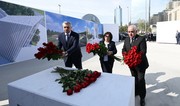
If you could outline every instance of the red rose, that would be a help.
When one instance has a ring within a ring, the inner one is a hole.
[[[100,72],[96,71],[95,70],[92,74],[93,77],[97,78],[102,74]]]
[[[58,50],[58,54],[62,54],[63,51],[62,50]]]
[[[89,77],[89,78],[93,75],[89,73],[88,75],[87,73],[87,77]]]
[[[45,49],[41,47],[40,47],[37,49],[41,52],[44,52]]]
[[[44,57],[46,55],[43,53],[39,52],[34,55],[37,59],[40,59]]]
[[[82,88],[85,88],[86,87],[85,83],[81,83]]]
[[[90,79],[87,77],[85,77],[84,80],[88,82],[89,82]]]
[[[90,80],[91,82],[95,82],[97,78],[95,77],[91,77]]]
[[[97,77],[98,72],[96,71],[93,72],[93,77]]]
[[[80,86],[74,86],[74,92],[77,92],[75,93],[80,92],[81,89]]]
[[[96,43],[93,45],[94,49],[99,49],[100,47],[98,43]]]
[[[83,87],[79,84],[75,85],[80,88],[81,90],[82,88]]]
[[[69,89],[65,92],[67,92],[67,95],[72,95],[73,94],[73,90],[71,89]]]
[[[84,81],[83,84],[84,84],[84,88],[90,85],[90,82]]]
[[[99,71],[97,74],[97,77],[101,76],[101,73]]]
[[[91,52],[91,48],[92,44],[88,43],[86,46],[86,52],[90,53]]]
[[[51,50],[47,50],[47,54],[52,54],[54,52]]]

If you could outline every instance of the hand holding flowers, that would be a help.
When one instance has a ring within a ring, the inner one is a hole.
[[[88,43],[86,46],[86,51],[87,53],[91,53],[91,51],[94,55],[97,54],[101,57],[107,54],[110,56],[111,56],[116,60],[118,61],[122,61],[123,60],[119,58],[111,54],[113,54],[113,52],[112,51],[108,51],[108,48],[105,47],[105,45],[100,43],[101,44],[97,43],[93,43],[95,44]]]
[[[60,59],[64,56],[63,51],[58,49],[58,47],[51,42],[47,42],[49,43],[43,43],[43,47],[39,47],[38,49],[38,53],[34,54],[34,56],[38,59],[43,59],[47,58],[48,60],[52,60],[50,59],[55,60],[56,60]]]

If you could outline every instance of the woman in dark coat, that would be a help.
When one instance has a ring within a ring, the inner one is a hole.
[[[112,73],[113,66],[114,64],[114,60],[113,55],[117,53],[117,51],[116,46],[114,41],[112,41],[112,39],[113,37],[111,32],[107,32],[103,35],[103,39],[104,40],[100,41],[100,43],[105,45],[107,48],[108,49],[107,54],[100,57],[100,61],[101,67],[103,72],[110,73]]]

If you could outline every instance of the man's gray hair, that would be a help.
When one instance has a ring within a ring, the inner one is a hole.
[[[62,26],[66,25],[70,25],[68,26],[72,27],[72,24],[70,22],[66,21],[65,20],[62,24]]]
[[[131,24],[133,25],[129,25],[129,27],[132,27],[134,31],[137,31],[137,29],[136,25]]]

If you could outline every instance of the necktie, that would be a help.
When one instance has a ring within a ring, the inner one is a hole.
[[[68,33],[64,34],[66,35],[66,41],[68,41]]]
[[[67,36],[67,40],[68,42],[70,38],[70,34],[68,32]]]
[[[133,36],[132,40],[132,44],[134,42],[135,38]]]
[[[130,42],[131,47],[134,41],[134,38],[132,38],[131,37]]]
[[[66,35],[66,45],[68,45],[68,43],[70,36],[68,32]]]

